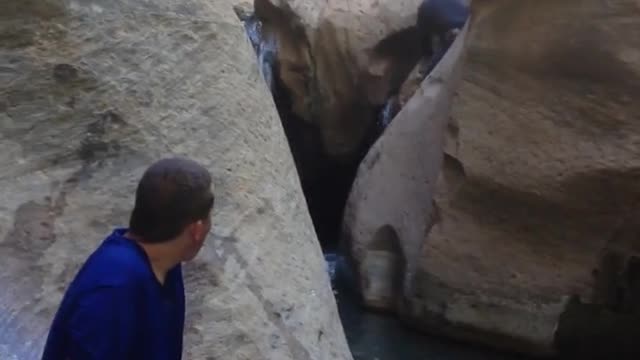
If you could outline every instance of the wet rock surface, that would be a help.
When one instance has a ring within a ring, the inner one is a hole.
[[[241,23],[235,18],[233,1],[208,2],[204,1],[11,1],[0,3],[0,187],[0,255],[2,262],[0,285],[0,359],[38,359],[51,319],[65,288],[84,259],[115,226],[126,225],[137,180],[149,163],[168,154],[186,155],[201,162],[212,171],[217,195],[213,232],[198,259],[186,265],[187,311],[185,334],[185,359],[351,359],[321,254],[282,128]]]

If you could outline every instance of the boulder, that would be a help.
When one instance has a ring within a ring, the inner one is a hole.
[[[137,180],[148,165],[162,156],[177,154],[196,159],[212,171],[217,195],[213,231],[199,257],[185,265],[187,308],[185,331],[185,359],[351,359],[339,319],[324,262],[281,125],[244,30],[233,10],[234,1],[112,0],[108,1],[8,0],[0,4],[0,192],[0,258],[0,359],[38,359],[53,315],[67,285],[83,261],[115,226],[126,226]]]
[[[640,104],[635,100],[640,89],[640,8],[634,0],[595,1],[475,0],[463,75],[448,126],[437,127],[438,134],[409,132],[393,141],[394,131],[387,131],[372,149],[360,169],[350,200],[356,221],[345,218],[356,265],[361,264],[372,244],[375,231],[389,225],[403,252],[396,256],[407,258],[404,292],[385,307],[395,309],[413,324],[433,332],[531,354],[547,355],[579,348],[583,356],[593,356],[594,352],[638,356],[637,336],[640,332],[638,272],[640,222],[637,216],[640,195]],[[445,144],[412,149],[428,162],[437,157],[430,151],[445,152],[435,188],[433,173],[426,177],[421,166],[409,167],[416,160],[402,157],[386,163],[381,160],[417,137],[423,138],[446,137]],[[370,191],[366,188],[384,173],[393,179],[418,177],[426,185],[412,197],[397,188],[399,184],[389,180]],[[422,119],[433,122],[439,119],[433,111]],[[428,219],[426,225],[416,228],[415,219]]]
[[[366,305],[379,310],[400,310],[404,298],[411,292],[413,275],[417,266],[420,251],[430,224],[429,216],[432,212],[432,198],[443,158],[442,151],[449,114],[454,92],[460,81],[468,28],[465,27],[441,61],[423,81],[413,95],[367,154],[360,166],[345,209],[342,244],[355,266],[355,271],[360,279],[358,285]]]

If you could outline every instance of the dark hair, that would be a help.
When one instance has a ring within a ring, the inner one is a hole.
[[[422,36],[429,35],[441,35],[452,29],[459,28],[463,28],[470,14],[469,9],[461,0],[423,0],[418,8],[417,27]]]
[[[175,157],[160,160],[153,164],[146,170],[138,184],[136,192],[135,205],[130,218],[129,230],[135,235],[139,236],[143,242],[158,243],[169,241],[179,235],[189,223],[206,219],[210,214],[214,201],[214,196],[211,189],[211,175],[204,167],[194,161],[183,158]]]

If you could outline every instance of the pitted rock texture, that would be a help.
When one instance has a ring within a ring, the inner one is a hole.
[[[0,4],[0,186],[0,255],[2,262],[0,280],[0,359],[38,359],[50,322],[64,290],[83,260],[115,226],[126,226],[137,180],[148,164],[169,154],[190,156],[212,170],[217,194],[213,231],[198,259],[185,265],[187,296],[185,359],[351,359],[335,305],[322,255],[307,211],[293,163],[270,95],[259,73],[242,25],[233,12],[234,1],[160,0],[140,2],[123,0],[97,1],[8,0]]]

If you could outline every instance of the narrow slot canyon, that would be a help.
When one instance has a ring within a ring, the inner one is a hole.
[[[458,360],[495,359],[519,359],[524,357],[424,333],[401,321],[396,315],[373,308],[367,309],[363,306],[353,273],[345,258],[344,247],[340,242],[341,229],[345,205],[359,165],[371,146],[384,131],[427,74],[427,69],[434,66],[428,57],[423,57],[415,27],[404,29],[382,40],[376,47],[378,53],[395,56],[397,69],[393,73],[394,79],[389,81],[393,87],[381,103],[362,110],[370,115],[365,127],[365,134],[350,158],[328,156],[323,149],[321,131],[294,112],[292,95],[281,79],[278,58],[279,44],[274,34],[276,25],[265,23],[258,18],[251,8],[235,8],[236,14],[244,24],[249,39],[255,51],[260,72],[271,92],[293,156],[311,217],[326,260],[343,327],[352,353],[355,360],[395,360],[454,359]],[[371,252],[398,254],[399,267],[393,272],[392,285],[400,288],[405,264],[397,235],[390,226],[379,230],[371,246]],[[393,292],[401,295],[401,289],[397,288]],[[403,301],[399,296],[395,301]]]
[[[56,312],[81,268],[114,228],[127,227],[139,178],[152,161],[169,156],[188,157],[210,170],[215,196],[212,226],[197,256],[183,263],[184,315],[182,359],[367,360],[640,359],[640,101],[640,7],[637,0],[542,1],[538,0],[359,0],[337,1],[287,0],[125,0],[113,1],[7,0],[0,7],[0,197],[0,259],[0,360],[39,360]],[[141,331],[132,343],[142,344],[152,335]],[[156,313],[138,311],[142,321],[155,318]]]

